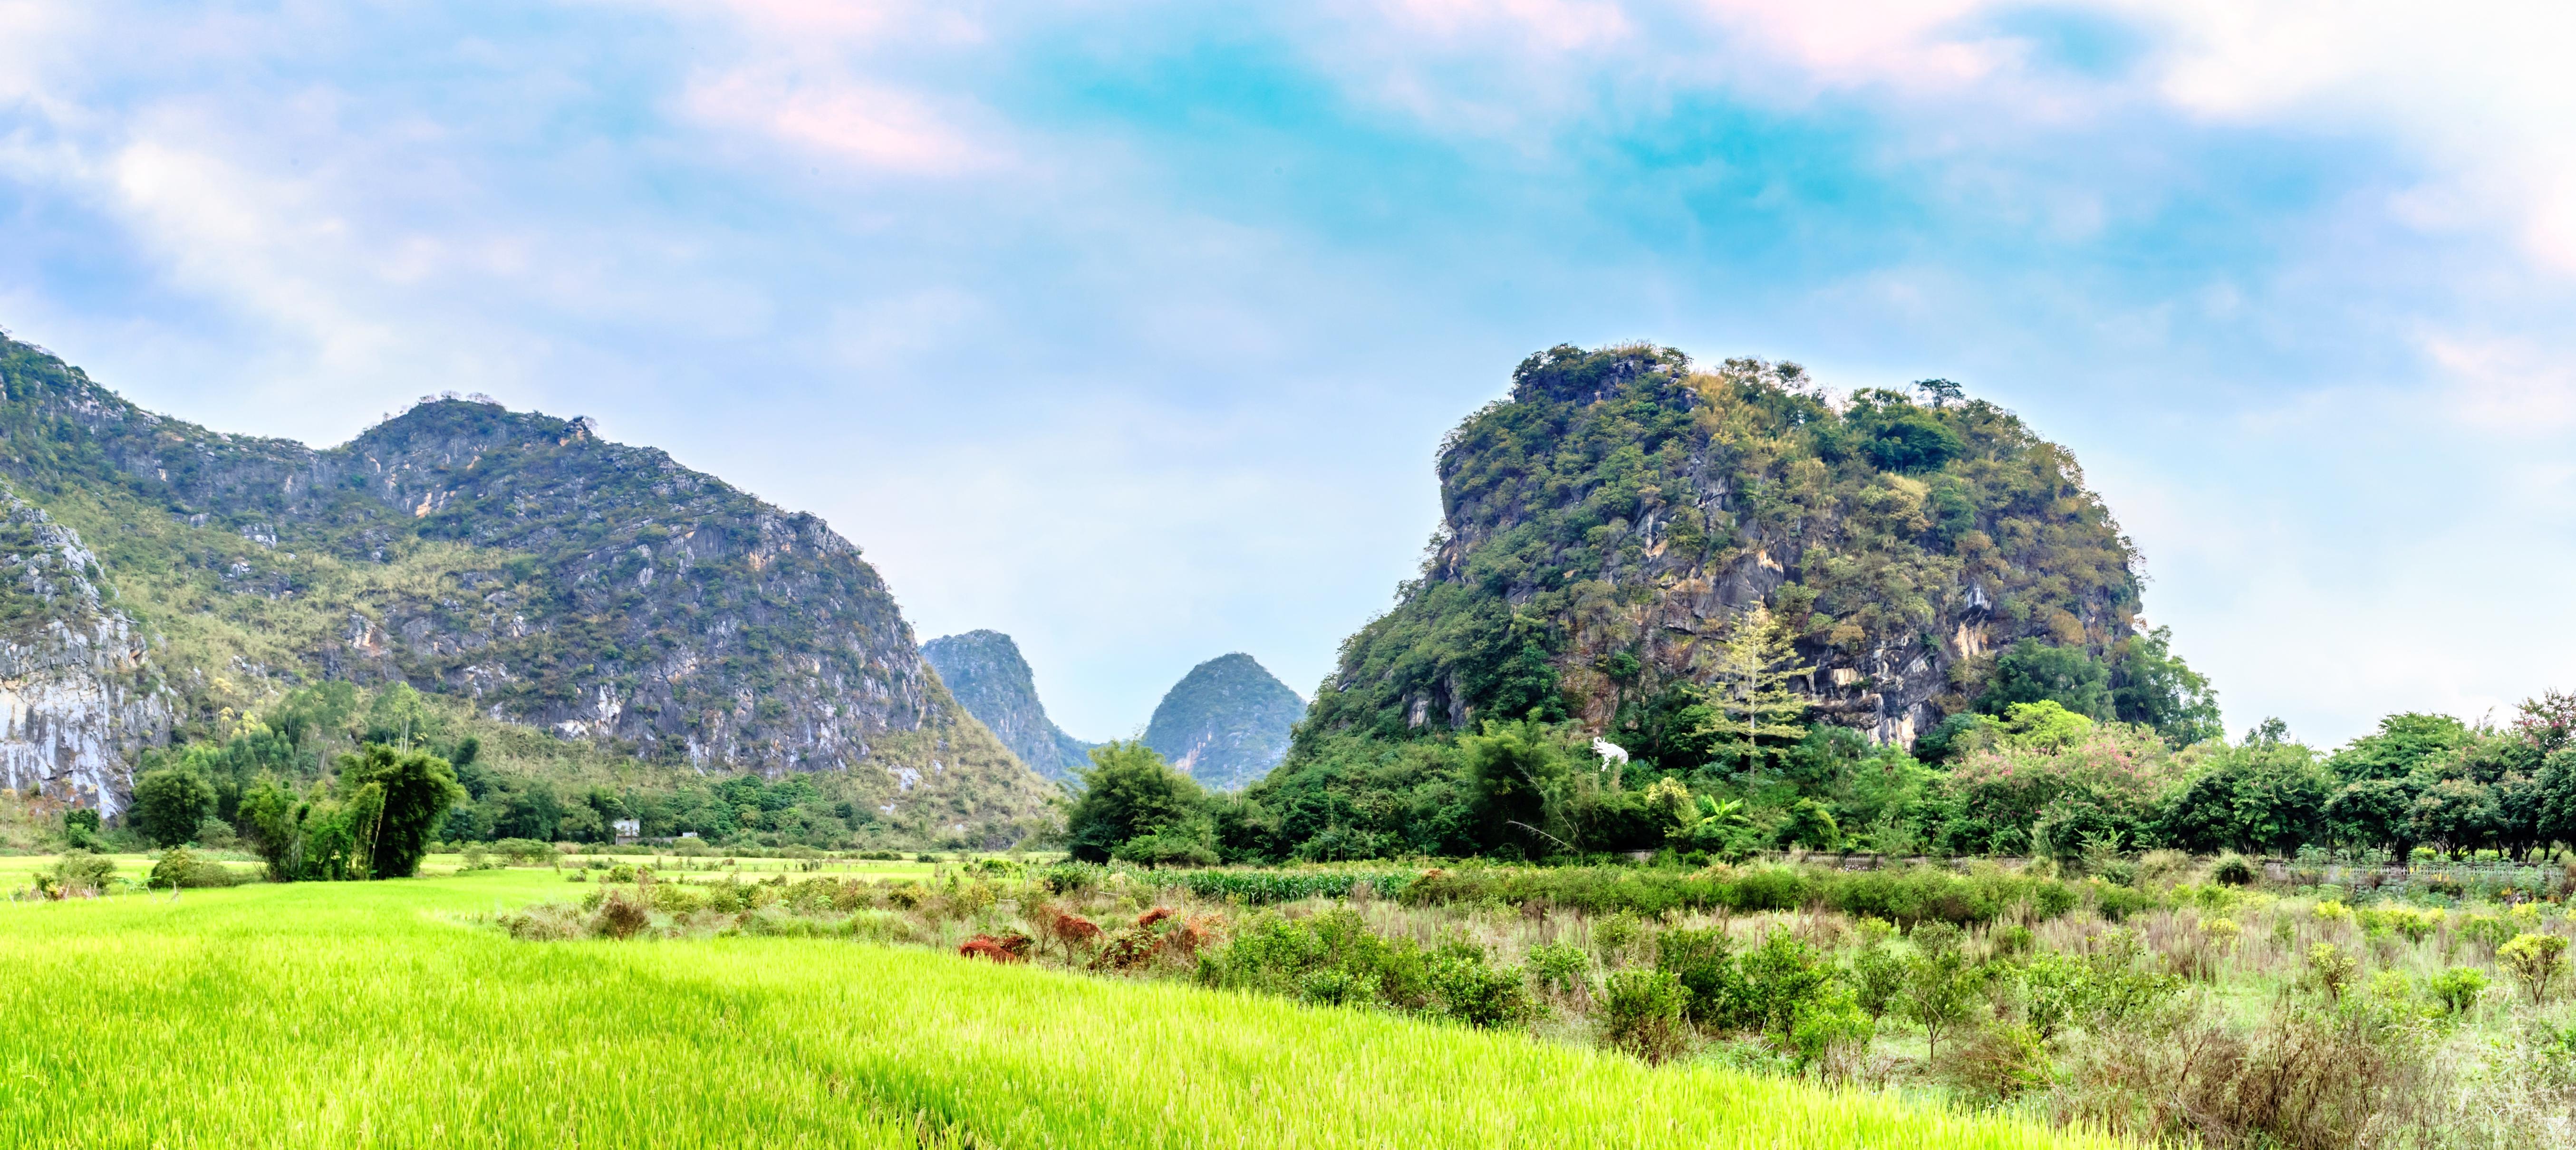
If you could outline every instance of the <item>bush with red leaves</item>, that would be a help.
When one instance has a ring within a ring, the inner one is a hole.
[[[978,934],[966,940],[959,948],[960,957],[974,958],[979,957],[1002,963],[1015,963],[1024,960],[1035,941],[1028,936],[1015,932],[998,938],[987,934]]]

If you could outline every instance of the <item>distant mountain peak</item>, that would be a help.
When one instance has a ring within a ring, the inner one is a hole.
[[[1144,741],[1174,765],[1210,788],[1235,791],[1261,778],[1286,755],[1295,725],[1305,713],[1305,701],[1247,654],[1236,651],[1198,664],[1164,696],[1146,730]]]
[[[923,645],[923,654],[964,707],[986,726],[1030,767],[1048,778],[1061,780],[1086,765],[1090,744],[1068,735],[1051,720],[1037,694],[1031,669],[1012,637],[986,628],[934,639]]]

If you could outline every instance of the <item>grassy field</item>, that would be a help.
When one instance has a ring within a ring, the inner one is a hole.
[[[1663,1068],[1516,1035],[1197,989],[970,962],[940,952],[788,937],[526,943],[473,923],[475,914],[563,895],[555,872],[522,868],[368,884],[265,885],[0,907],[0,1141],[15,1147],[602,1146],[911,1146],[926,1142],[1025,1147],[1416,1146],[2024,1147],[2108,1145],[2009,1121],[1964,1117],[1881,1094],[1831,1091],[1706,1067]]]

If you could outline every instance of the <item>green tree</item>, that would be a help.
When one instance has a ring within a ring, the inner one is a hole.
[[[1195,780],[1169,767],[1161,755],[1139,741],[1113,741],[1090,751],[1091,767],[1074,772],[1083,790],[1066,817],[1070,854],[1079,861],[1106,862],[1121,845],[1209,815],[1207,795]]]
[[[304,808],[295,795],[273,778],[262,778],[245,793],[239,808],[240,831],[265,862],[270,881],[287,882],[304,877]]]
[[[1810,706],[1807,697],[1792,689],[1792,680],[1814,672],[1813,666],[1798,665],[1793,636],[1759,604],[1738,616],[1723,645],[1717,649],[1707,700],[1713,712],[1707,732],[1717,747],[1732,747],[1748,772],[1760,769],[1763,740],[1793,741],[1805,736],[1806,729],[1800,722]]]
[[[215,809],[217,796],[213,785],[192,767],[184,762],[145,773],[135,781],[133,819],[157,847],[174,847],[191,841],[203,820]]]
[[[2081,648],[2055,646],[2024,638],[2001,653],[1977,702],[1977,709],[1993,716],[2006,714],[2013,705],[2052,701],[2077,714],[2096,719],[2110,719],[2114,714],[2109,671]]]
[[[2166,802],[2157,823],[2166,844],[2204,855],[2229,849],[2258,854],[2287,854],[2325,835],[2318,819],[2334,792],[2334,782],[2312,749],[2296,743],[2264,739],[2258,731],[2244,743],[2213,754]]]
[[[102,832],[102,823],[97,810],[90,808],[74,808],[64,813],[64,826],[67,845],[69,849],[92,849],[98,846]]]
[[[1978,998],[1978,976],[1953,937],[1943,931],[1940,937],[1925,937],[1935,930],[1929,926],[1916,929],[1918,952],[1908,964],[1897,1008],[1904,1018],[1925,1030],[1928,1057],[1937,1057],[1940,1039],[1968,1021]]]
[[[362,847],[370,876],[380,878],[414,876],[435,828],[452,805],[467,797],[446,760],[421,751],[403,750],[372,742],[340,760],[340,787],[351,796],[351,807],[371,811]]]
[[[2328,831],[2343,842],[2383,847],[2402,859],[2414,844],[2413,805],[2422,788],[2412,778],[2366,778],[2348,783],[2335,793],[2322,811]]]
[[[1487,849],[1516,845],[1533,856],[1576,850],[1580,832],[1571,819],[1577,772],[1564,735],[1542,722],[1520,720],[1484,723],[1480,733],[1460,738],[1459,747],[1465,761],[1467,784]]]
[[[2150,726],[2177,748],[2224,736],[2216,694],[2207,680],[2170,651],[2171,628],[2161,627],[2121,642],[2110,670],[2112,716],[2121,721]]]
[[[2328,766],[2343,781],[2402,779],[2428,768],[2468,746],[2476,736],[2461,720],[2443,714],[2404,713],[2385,717],[2374,734],[2357,739],[2328,759]]]

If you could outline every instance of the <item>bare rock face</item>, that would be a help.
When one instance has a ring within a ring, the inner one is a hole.
[[[1144,741],[1174,766],[1214,790],[1236,790],[1260,779],[1282,760],[1289,748],[1293,729],[1306,708],[1303,700],[1247,654],[1233,653],[1199,664],[1167,693],[1148,724]]]
[[[101,569],[78,535],[0,485],[0,785],[118,813],[131,789],[131,763],[142,748],[164,738],[172,721],[172,695],[150,669],[141,630],[128,615],[105,602],[93,575]]]
[[[1054,793],[948,697],[884,582],[855,547],[816,516],[780,509],[652,449],[604,441],[592,420],[509,411],[489,401],[435,397],[333,449],[217,432],[142,410],[40,349],[0,339],[0,468],[27,498],[102,539],[91,582],[117,585],[142,617],[184,618],[185,641],[154,646],[152,660],[175,687],[182,720],[250,706],[281,688],[326,679],[411,687],[464,702],[483,715],[704,772],[846,771],[878,791],[881,812],[961,825],[1040,811]],[[116,651],[142,651],[131,621],[65,626],[91,637],[85,656],[112,665]],[[38,645],[51,666],[75,657],[69,639]],[[96,729],[103,756],[125,729]]]

